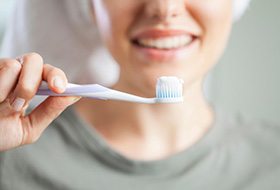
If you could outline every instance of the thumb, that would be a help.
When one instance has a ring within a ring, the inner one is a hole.
[[[81,97],[57,97],[51,96],[53,97],[49,97],[44,101],[37,107],[28,115],[24,117],[22,121],[23,131],[23,140],[22,144],[29,144],[34,142],[39,138],[42,133],[54,119],[55,119],[69,106],[73,104],[78,101]]]

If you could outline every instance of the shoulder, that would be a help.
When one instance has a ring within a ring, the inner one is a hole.
[[[244,138],[245,142],[247,140],[251,143],[260,148],[265,148],[270,149],[274,146],[274,152],[276,149],[278,154],[280,152],[280,148],[275,146],[280,144],[280,124],[270,121],[259,119],[253,119],[246,116],[244,115],[238,114],[237,113],[236,118],[232,124],[235,129],[235,130],[240,136]]]
[[[268,121],[257,119],[252,119],[245,115],[239,114],[231,114],[223,117],[223,120],[221,126],[223,133],[222,137],[219,143],[219,145],[228,151],[232,159],[239,160],[248,164],[249,165],[253,164],[257,167],[265,166],[270,165],[279,165],[280,161],[280,124]]]
[[[263,181],[265,185],[268,182],[273,184],[278,181],[273,178],[280,175],[280,126],[276,123],[260,120],[250,119],[246,116],[239,114],[232,114],[228,115],[222,114],[224,116],[220,119],[219,130],[217,130],[220,134],[217,143],[213,149],[212,154],[215,158],[215,161],[220,168],[230,176],[235,177],[238,173],[238,179],[246,180],[250,183],[254,183],[258,184],[258,181]]]
[[[238,139],[242,141],[245,141],[258,144],[258,143],[270,145],[280,143],[280,123],[278,123],[262,119],[258,119],[250,117],[244,114],[238,113],[228,113],[220,108],[216,108],[216,117],[223,132],[225,133],[229,140]]]

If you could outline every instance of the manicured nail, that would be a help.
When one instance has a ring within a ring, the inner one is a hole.
[[[21,111],[25,103],[25,100],[21,98],[16,98],[12,104],[13,109],[18,112],[19,111]]]
[[[64,90],[65,86],[64,88],[64,83],[62,79],[60,78],[62,77],[57,77],[59,76],[55,77],[54,78],[53,83],[54,87],[55,87],[61,90]]]

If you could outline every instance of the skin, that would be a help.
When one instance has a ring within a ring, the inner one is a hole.
[[[202,138],[212,125],[214,118],[214,114],[204,97],[202,90],[203,81],[207,73],[217,62],[223,51],[230,32],[232,22],[232,2],[228,0],[216,0],[212,1],[198,0],[140,0],[136,1],[126,0],[117,1],[105,0],[92,0],[94,22],[96,23],[105,44],[119,64],[121,71],[120,78],[114,88],[120,90],[147,97],[154,97],[156,78],[167,75],[178,76],[184,80],[184,96],[185,100],[183,104],[148,105],[117,102],[103,102],[84,99],[76,103],[76,108],[84,119],[90,122],[112,147],[129,158],[147,160],[160,159],[186,149]],[[134,48],[131,39],[139,32],[151,28],[157,28],[163,30],[174,29],[185,29],[197,34],[197,41],[190,51],[182,57],[171,59],[156,60],[145,57]]]
[[[78,100],[78,97],[49,97],[27,116],[24,112],[28,106],[29,101],[33,98],[42,80],[47,81],[50,89],[57,93],[63,92],[67,83],[67,79],[63,71],[48,64],[43,64],[43,59],[38,53],[28,53],[20,57],[20,59],[0,59],[0,152],[24,145],[33,143],[37,140],[48,125],[68,106],[74,103]],[[20,107],[15,105],[15,100],[18,98],[25,100],[24,104]],[[59,86],[55,86],[54,81],[57,76],[61,81]]]
[[[93,22],[98,28],[105,44],[120,66],[121,71],[119,80],[112,88],[147,97],[154,97],[156,78],[167,75],[178,76],[184,80],[184,103],[178,104],[164,104],[150,105],[113,101],[98,101],[90,99],[82,99],[75,104],[75,108],[80,116],[94,127],[115,150],[132,159],[149,160],[160,159],[186,149],[201,139],[206,132],[211,128],[214,120],[214,115],[213,111],[205,99],[202,90],[203,80],[211,68],[216,64],[224,49],[231,28],[232,0],[216,0],[212,1],[204,0],[122,0],[117,1],[107,0],[92,0]],[[29,115],[24,114],[24,109],[35,93],[41,80],[46,80],[52,90],[62,93],[68,80],[62,70],[49,65],[45,66],[40,55],[33,53],[22,56],[23,66],[15,59],[0,59],[0,89],[2,83],[6,83],[7,90],[0,90],[0,118],[0,151],[7,150],[22,145],[31,143],[36,141],[50,122],[54,119],[68,106],[76,102],[77,97],[50,97]],[[145,56],[136,49],[131,41],[139,32],[151,28],[155,28],[163,30],[167,30],[171,28],[189,30],[196,34],[196,43],[182,55],[175,58],[153,59]],[[12,105],[16,96],[26,100],[25,106],[19,110],[15,110]],[[55,77],[60,77],[62,81],[60,88],[54,86],[53,81]],[[8,75],[4,70],[14,73],[16,75]]]

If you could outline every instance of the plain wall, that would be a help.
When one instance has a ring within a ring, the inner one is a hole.
[[[0,43],[1,41],[4,29],[5,28],[7,19],[9,15],[10,14],[15,1],[16,0],[0,0]]]
[[[228,48],[227,49],[218,66],[214,69],[210,86],[210,90],[209,94],[211,99],[217,104],[229,112],[239,112],[253,118],[257,118],[280,123],[280,89],[279,85],[280,79],[280,36],[280,27],[279,14],[280,0],[263,1],[253,0],[249,9],[245,16],[239,22],[234,25]]]

